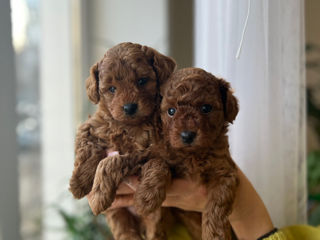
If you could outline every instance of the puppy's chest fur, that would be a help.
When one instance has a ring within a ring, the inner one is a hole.
[[[143,123],[136,126],[132,126],[121,123],[116,122],[111,119],[102,119],[93,117],[91,118],[92,126],[91,133],[96,137],[97,137],[102,146],[108,151],[117,151],[121,154],[137,152],[146,150],[151,144],[155,142],[155,130],[151,121],[149,122],[147,121]]]
[[[224,148],[218,149],[211,148],[209,149],[203,149],[198,151],[192,152],[186,152],[172,149],[168,150],[168,154],[167,161],[173,173],[173,177],[180,178],[189,178],[204,184],[206,183],[208,179],[214,177],[210,174],[213,174],[220,169],[226,170],[227,169],[234,169],[235,165],[233,161],[230,156],[228,148]]]
[[[114,128],[110,129],[109,135],[110,139],[110,147],[107,149],[113,149],[118,150],[120,154],[129,153],[136,151],[143,151],[149,147],[152,142],[154,142],[154,132],[152,127],[147,124],[143,124],[142,126],[136,127],[128,127],[124,128],[118,127],[114,127],[119,131],[114,131]]]

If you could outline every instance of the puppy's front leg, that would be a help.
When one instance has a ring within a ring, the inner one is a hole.
[[[99,164],[97,168],[91,193],[90,192],[91,198],[90,205],[93,212],[96,215],[100,213],[109,207],[113,201],[115,197],[117,188],[126,176],[131,175],[133,166],[131,166],[134,161],[130,159],[129,155],[116,155],[114,156],[109,156],[102,160]]]
[[[158,158],[152,158],[146,163],[142,166],[141,175],[141,180],[134,195],[134,205],[138,213],[145,216],[151,213],[157,209],[161,207],[162,202],[165,200],[166,194],[166,189],[167,185],[171,180],[171,175],[169,167],[165,162],[164,159]]]
[[[219,176],[218,174],[212,174],[213,179],[207,184],[208,197],[208,201],[204,211],[202,215],[202,240],[231,240],[231,227],[227,217],[231,214],[233,202],[234,202],[236,188],[238,184],[238,179],[234,170],[232,172],[223,174],[223,176]]]
[[[139,222],[135,216],[126,208],[119,208],[115,209],[110,209],[105,212],[106,219],[115,240],[142,240],[142,236],[140,233],[140,226]]]
[[[106,152],[105,147],[107,146],[103,146],[95,136],[94,137],[91,133],[93,127],[88,123],[85,123],[79,127],[76,138],[75,155],[75,159],[74,168],[70,182],[70,190],[75,198],[81,198],[88,194],[91,191],[96,170],[97,167],[100,161],[106,157]]]
[[[147,216],[142,216],[142,219],[144,223],[146,229],[145,230],[145,239],[148,240],[165,240],[167,239],[167,235],[165,229],[163,217],[164,216],[163,212],[163,208],[160,207]]]

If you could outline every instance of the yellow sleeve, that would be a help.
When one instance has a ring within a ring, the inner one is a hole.
[[[298,225],[294,226],[291,226],[280,229],[277,232],[266,238],[263,239],[266,240],[320,240],[320,228],[304,225]],[[186,229],[181,225],[180,226],[178,225],[173,228],[168,235],[169,235],[169,240],[191,240],[191,238],[188,233]]]
[[[167,234],[168,234],[168,240],[192,240],[186,228],[182,225],[178,224],[179,225],[176,225],[172,228],[170,230]]]
[[[292,226],[280,229],[279,231],[268,237],[263,240],[319,240],[320,238],[320,228],[317,228],[305,225],[295,225],[297,226]]]

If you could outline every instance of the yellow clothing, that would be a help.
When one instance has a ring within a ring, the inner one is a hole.
[[[169,233],[167,233],[168,235],[168,240],[192,240],[188,233],[186,229],[183,225],[177,225],[173,226]]]
[[[320,240],[320,228],[316,228],[311,226],[303,225],[295,225],[297,226],[292,226],[281,229],[279,231],[265,239],[266,240]]]
[[[297,226],[292,226],[280,229],[279,230],[279,231],[272,235],[264,239],[265,240],[320,240],[320,228],[317,228],[305,225],[295,225]],[[191,240],[186,230],[183,226],[177,226],[174,230],[170,232],[168,240]]]

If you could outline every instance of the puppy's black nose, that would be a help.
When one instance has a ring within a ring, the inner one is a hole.
[[[124,111],[125,111],[126,115],[134,115],[136,113],[138,105],[134,103],[128,103],[127,105],[126,103],[123,107]]]
[[[187,144],[191,144],[193,141],[196,135],[196,133],[194,132],[188,131],[185,131],[181,132],[181,138],[183,142],[183,143]]]

